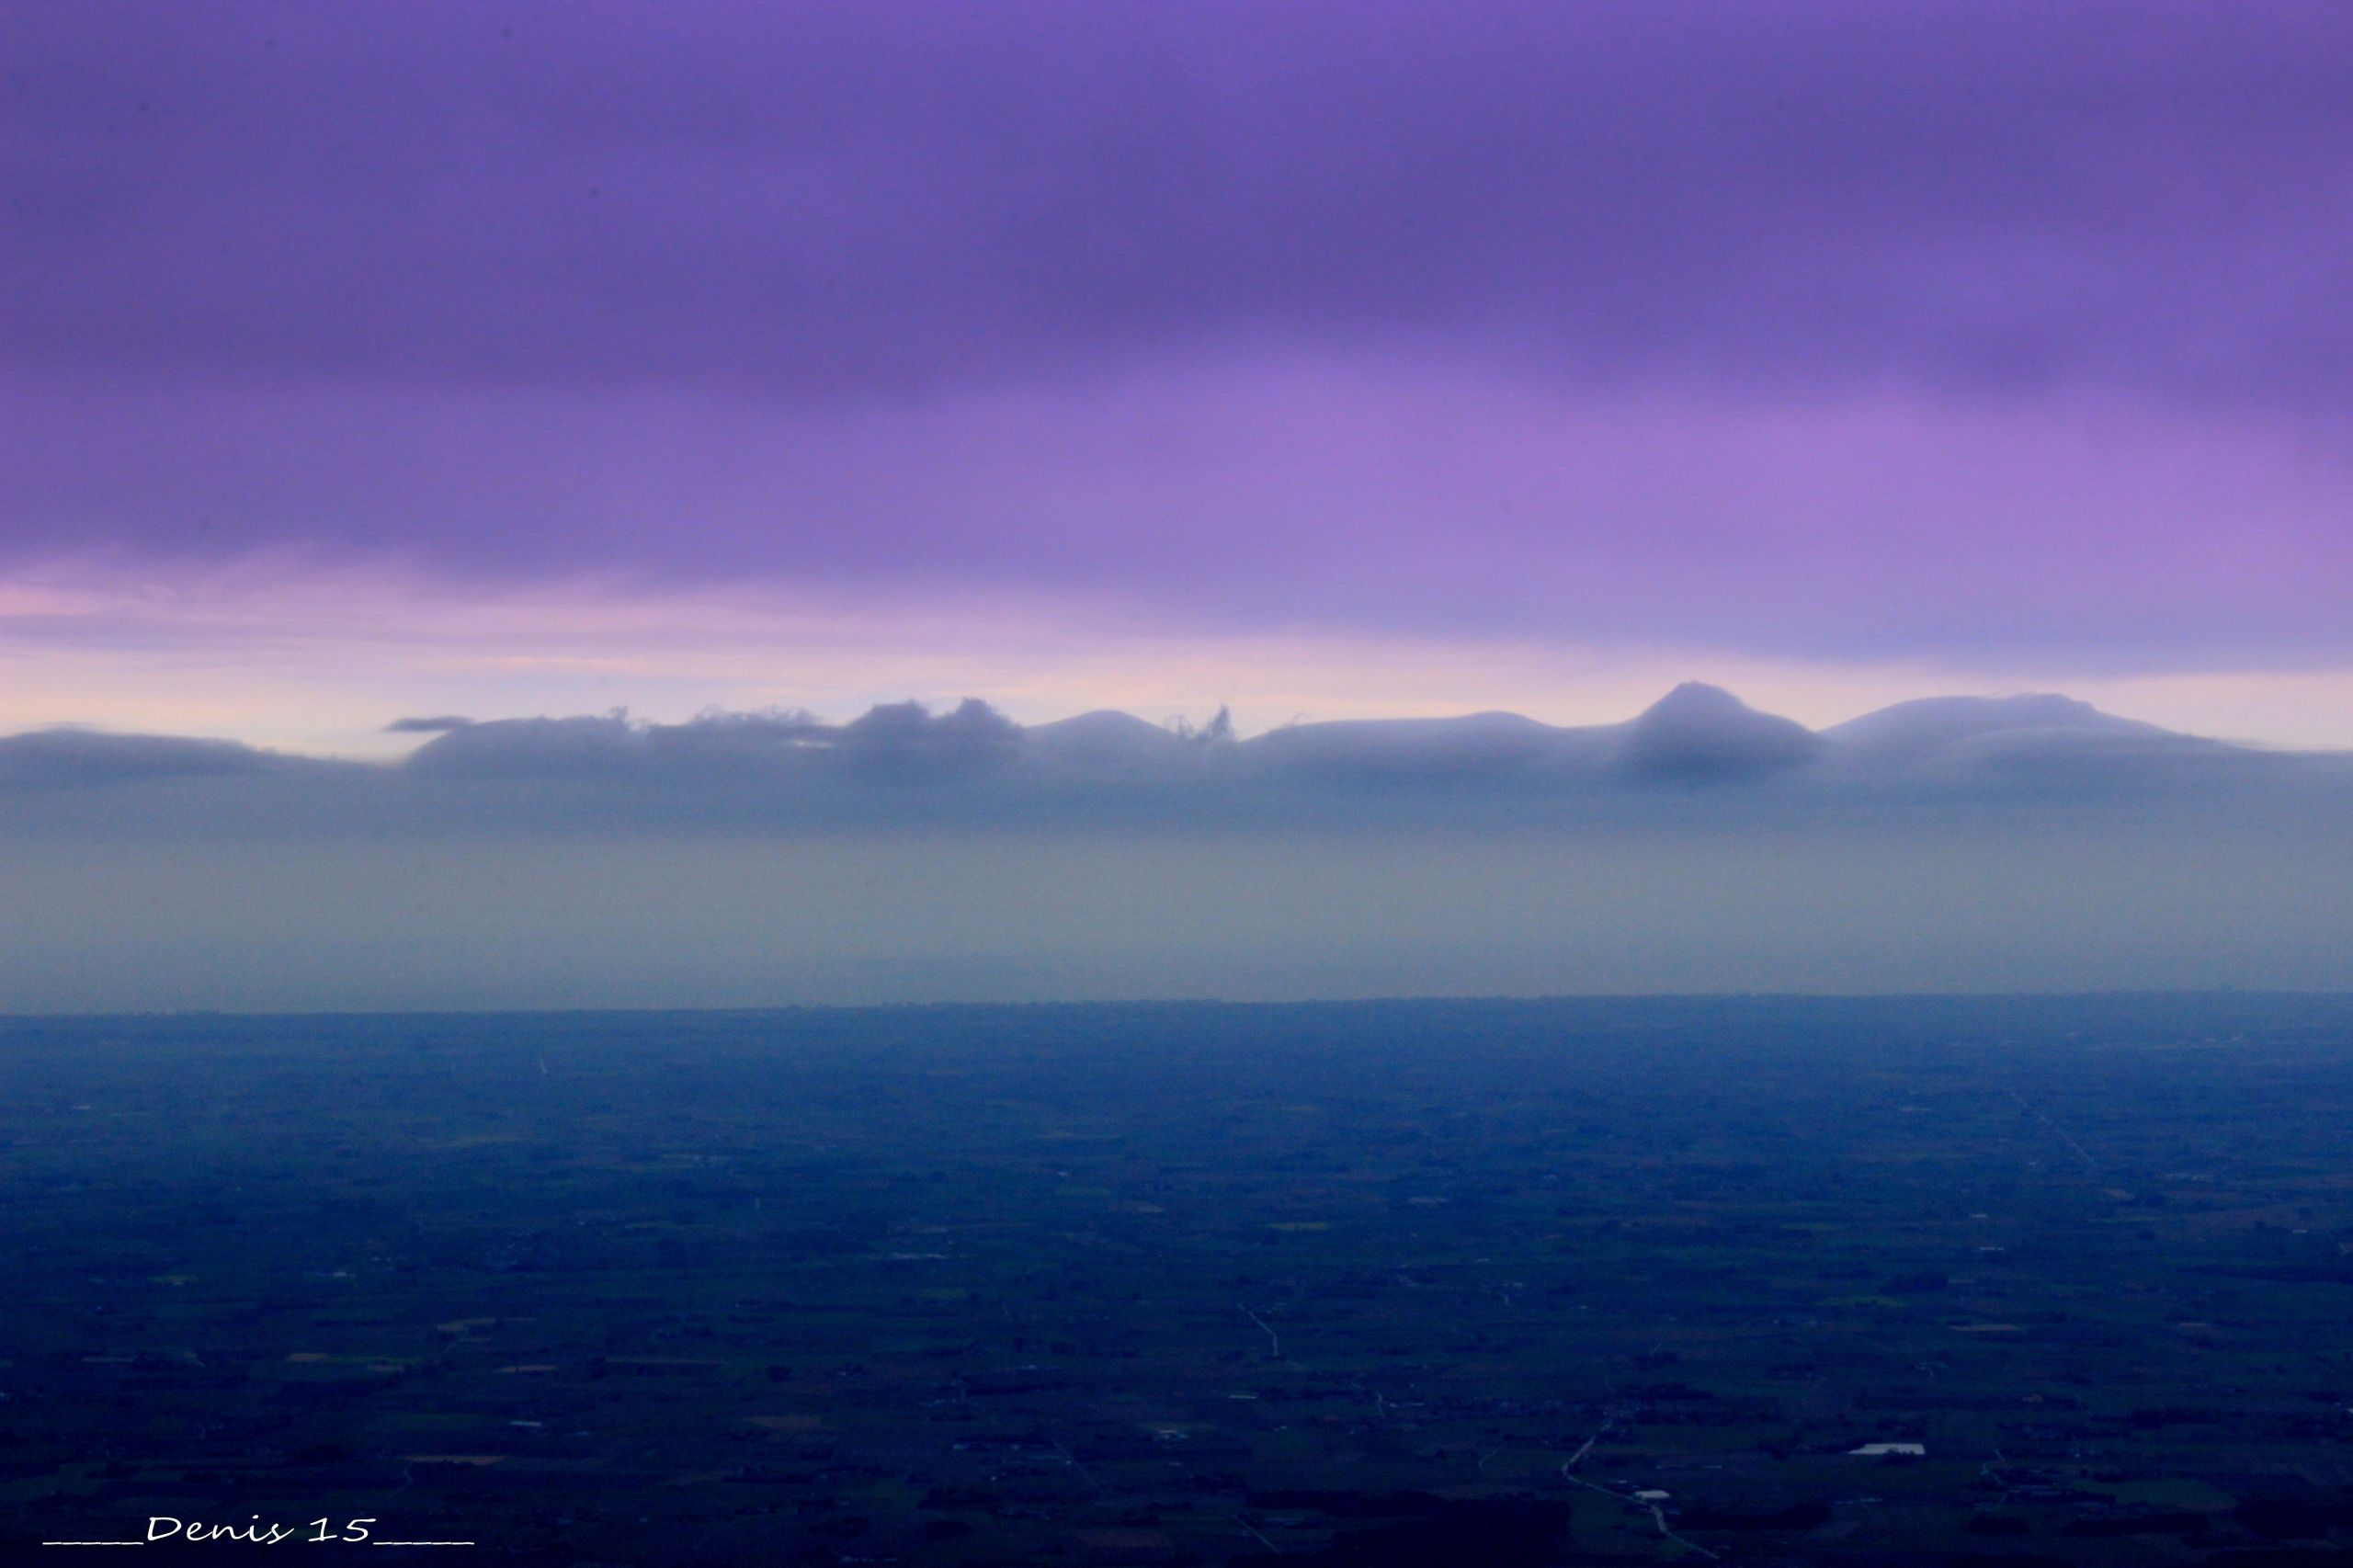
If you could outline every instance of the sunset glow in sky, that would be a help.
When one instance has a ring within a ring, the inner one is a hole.
[[[878,699],[984,695],[1025,721],[1113,704],[1157,718],[1233,703],[1246,730],[1311,717],[1514,708],[1561,722],[1622,717],[1688,675],[1818,724],[1925,692],[2061,689],[2177,728],[2278,744],[2353,745],[2353,307],[2341,284],[2353,243],[2353,17],[2332,5],[747,6],[14,5],[0,18],[10,232],[0,271],[0,732],[74,721],[366,756],[392,716],[807,705],[846,716]]]

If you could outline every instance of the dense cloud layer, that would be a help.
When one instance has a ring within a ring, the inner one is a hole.
[[[430,816],[557,828],[868,825],[1282,823],[1340,826],[1398,822],[1573,821],[1643,810],[1820,813],[1892,806],[1963,810],[1991,802],[2211,802],[2268,793],[2337,795],[2335,806],[2353,805],[2353,756],[2257,751],[2170,733],[2060,697],[1944,698],[1904,703],[1821,732],[1754,710],[1718,687],[1688,682],[1625,723],[1563,728],[1502,712],[1449,719],[1299,723],[1240,741],[1222,716],[1202,730],[1160,726],[1112,710],[1025,728],[976,699],[938,713],[914,702],[882,705],[844,724],[799,711],[712,712],[678,724],[634,721],[626,714],[481,722],[454,716],[398,720],[391,729],[432,736],[395,765],[340,762],[276,754],[231,743],[55,729],[0,739],[0,788],[21,822],[153,812],[169,820],[325,829]]]
[[[2353,327],[2335,265],[2345,251],[2353,20],[2330,4],[1308,4],[864,6],[170,5],[10,6],[1,40],[14,225],[4,328],[12,353],[54,364],[504,385],[518,381],[758,384],[818,401],[934,388],[1217,338],[1468,331],[1568,374],[1632,376],[1697,370],[1803,387],[1864,376],[2002,387],[2089,379],[2173,400],[2341,404],[2353,385]]]
[[[1221,724],[1188,733],[1108,711],[1024,729],[978,701],[942,712],[889,705],[846,724],[787,711],[644,724],[621,716],[428,723],[433,736],[398,766],[319,761],[216,743],[51,731],[0,740],[0,1009],[681,1005],[1139,995],[1313,996],[1449,992],[2068,989],[2197,985],[2353,987],[2353,757],[2256,752],[2161,732],[2058,698],[1917,701],[1816,733],[1689,686],[1625,724],[1563,729],[1498,712],[1457,720],[1302,724],[1239,741]]]
[[[396,562],[462,581],[658,580],[1081,602],[1156,629],[1335,627],[1863,656],[1965,654],[1977,670],[2306,665],[2346,659],[2353,312],[2346,293],[2353,15],[2331,4],[1631,4],[765,5],[21,5],[0,15],[0,142],[11,222],[0,300],[0,566],[85,553],[132,579],[232,561]]]

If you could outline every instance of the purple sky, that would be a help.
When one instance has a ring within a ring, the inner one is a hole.
[[[1226,5],[20,4],[0,12],[0,653],[39,643],[58,720],[104,684],[125,603],[158,609],[232,574],[253,607],[222,643],[316,613],[322,591],[677,604],[722,591],[894,635],[904,616],[986,671],[1026,607],[1144,642],[1313,643],[1651,650],[1699,674],[1777,660],[1847,672],[1901,663],[2013,682],[2340,674],[2353,665],[2353,12],[2340,5]],[[11,584],[105,602],[86,625],[10,601]],[[465,666],[485,684],[509,678],[521,642]],[[218,657],[185,622],[164,662]]]

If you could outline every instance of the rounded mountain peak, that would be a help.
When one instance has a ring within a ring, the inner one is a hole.
[[[1813,759],[1822,749],[1821,738],[1792,720],[1758,711],[1725,689],[1704,682],[1683,682],[1635,719],[1629,727],[1620,760],[1629,769],[1642,773],[1699,778],[1742,776],[1794,766]]]

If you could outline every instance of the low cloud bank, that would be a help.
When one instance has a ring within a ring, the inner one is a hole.
[[[0,1010],[678,1006],[1154,996],[1285,997],[1659,991],[2006,991],[2208,986],[2353,990],[2353,757],[2257,751],[2164,732],[2052,697],[1913,702],[1817,733],[1691,686],[1622,724],[1562,729],[1514,715],[1298,725],[1246,740],[1106,712],[1024,728],[978,701],[942,711],[891,704],[843,724],[796,712],[713,715],[674,725],[606,717],[448,722],[397,765],[303,759],[223,743],[51,731],[0,740]]]
[[[801,711],[716,712],[666,725],[610,715],[475,721],[452,716],[402,719],[391,730],[431,736],[403,761],[387,765],[292,756],[224,742],[55,729],[0,739],[0,789],[19,823],[134,816],[188,824],[256,819],[283,827],[362,825],[413,817],[606,827],[621,819],[644,826],[1145,822],[1392,824],[1400,813],[1473,824],[1501,810],[1514,822],[1666,809],[1735,813],[1761,809],[2200,801],[2319,794],[2353,805],[2353,754],[2267,752],[2168,732],[2062,697],[1940,698],[1904,703],[1820,732],[1750,708],[1721,688],[1690,682],[1626,722],[1564,728],[1499,711],[1450,719],[1300,723],[1244,741],[1221,717],[1204,729],[1156,725],[1115,710],[1023,727],[976,699],[939,712],[913,702],[880,706],[846,723]]]

